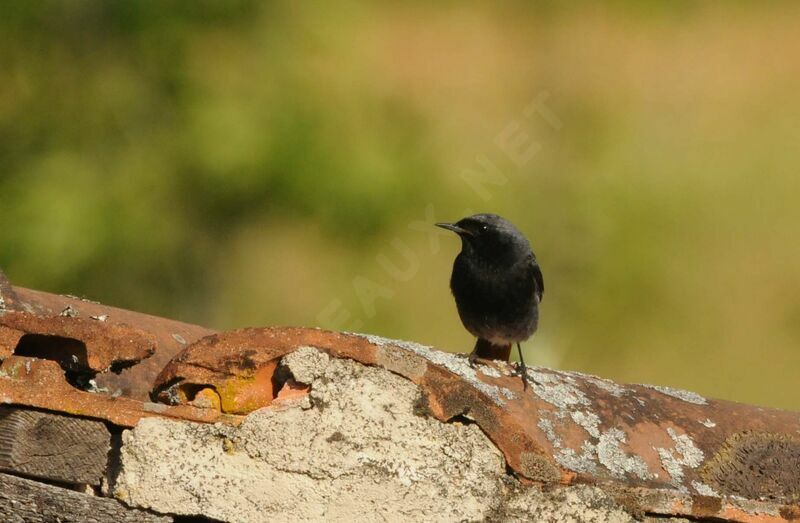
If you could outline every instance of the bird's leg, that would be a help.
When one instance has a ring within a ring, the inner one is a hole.
[[[489,342],[481,338],[477,338],[476,343],[474,347],[472,352],[468,355],[468,360],[470,367],[474,367],[478,359],[486,358],[487,347],[491,347]]]
[[[527,369],[524,361],[520,343],[517,343],[519,358],[520,359],[519,366],[519,371],[521,372],[521,376],[523,381],[523,388],[525,389],[527,388],[528,380]]]
[[[473,350],[468,356],[468,362],[470,366],[470,367],[474,367],[477,359],[478,359],[478,345],[477,343],[475,347]]]

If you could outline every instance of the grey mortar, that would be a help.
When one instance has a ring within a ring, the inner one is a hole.
[[[605,492],[598,487],[584,486],[557,487],[546,493],[533,489],[519,489],[511,494],[501,508],[488,518],[489,521],[504,522],[571,523],[632,523],[636,520],[626,512]]]
[[[143,419],[136,428],[123,434],[122,465],[114,496],[130,504],[166,513],[199,514],[228,521],[250,522],[284,518],[288,513],[298,520],[360,521],[371,520],[481,520],[502,497],[505,464],[501,454],[476,425],[448,424],[415,415],[412,408],[419,391],[412,382],[377,367],[369,367],[349,360],[333,358],[307,346],[285,357],[284,363],[298,380],[311,384],[311,402],[316,408],[263,409],[250,414],[238,428],[153,419]]]
[[[121,466],[114,483],[113,496],[127,504],[165,514],[196,515],[236,522],[295,519],[306,521],[356,522],[361,521],[561,521],[621,523],[634,521],[610,496],[594,486],[556,486],[546,491],[522,485],[507,474],[502,455],[475,424],[444,423],[415,415],[413,406],[419,392],[415,384],[380,367],[365,366],[351,360],[334,358],[307,346],[283,358],[283,363],[298,380],[309,382],[311,402],[284,403],[280,408],[261,409],[247,416],[239,427],[203,424],[148,417],[122,435]]]

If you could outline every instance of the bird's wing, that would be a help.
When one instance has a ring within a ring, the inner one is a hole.
[[[543,297],[544,289],[544,285],[543,276],[540,268],[534,257],[532,261],[532,270],[534,279],[536,283],[536,292],[539,302],[541,302]]]

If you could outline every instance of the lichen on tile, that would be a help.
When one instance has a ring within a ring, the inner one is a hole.
[[[471,366],[465,357],[436,350],[431,347],[412,342],[400,340],[394,340],[374,335],[355,333],[346,333],[360,337],[379,347],[395,346],[413,352],[434,364],[443,367],[462,378],[474,387],[492,399],[494,403],[500,406],[504,405],[506,401],[514,399],[516,395],[508,389],[484,382],[478,378],[476,369]],[[484,372],[488,376],[492,375]]]
[[[683,481],[685,467],[694,469],[701,465],[705,457],[703,451],[697,447],[691,437],[687,434],[680,434],[671,427],[667,427],[667,433],[676,445],[673,449],[654,447],[660,458],[662,466],[667,472],[676,486],[680,485]]]
[[[641,386],[647,388],[655,390],[669,396],[680,399],[687,402],[700,405],[704,405],[707,404],[707,400],[702,396],[694,392],[684,390],[670,387],[655,385],[642,384]]]

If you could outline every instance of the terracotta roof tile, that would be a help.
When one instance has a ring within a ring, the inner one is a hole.
[[[280,400],[307,394],[309,379],[286,372],[281,359],[303,347],[313,347],[330,355],[384,368],[415,383],[422,392],[416,411],[444,422],[460,419],[473,420],[501,451],[511,471],[524,483],[600,484],[634,512],[745,521],[789,521],[800,516],[800,414],[706,398],[688,391],[645,385],[624,385],[586,374],[534,367],[527,370],[531,386],[526,388],[509,363],[498,361],[471,367],[462,355],[447,354],[427,346],[372,336],[298,328],[247,329],[218,333],[203,328],[71,298],[13,287],[0,275],[0,402],[101,419],[122,427],[133,427],[142,417],[163,416],[202,422],[240,423],[242,416]],[[70,372],[85,379],[70,382]]]

